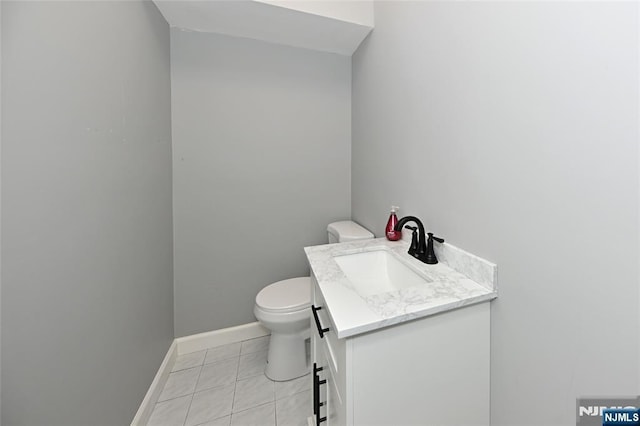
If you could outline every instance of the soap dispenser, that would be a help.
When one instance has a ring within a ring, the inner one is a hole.
[[[396,231],[395,228],[398,222],[398,219],[396,213],[400,208],[397,206],[391,206],[391,211],[386,227],[385,234],[387,239],[391,241],[397,241],[401,239],[402,235],[402,230]]]

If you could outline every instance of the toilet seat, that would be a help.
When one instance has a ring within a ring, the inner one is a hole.
[[[310,277],[299,277],[276,282],[267,286],[260,291],[256,297],[256,306],[267,312],[272,312],[285,313],[298,311],[306,309],[311,305],[310,294]]]

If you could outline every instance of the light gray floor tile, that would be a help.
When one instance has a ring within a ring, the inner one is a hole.
[[[182,426],[184,423],[190,403],[191,403],[192,395],[188,395],[186,396],[162,402],[157,403],[154,408],[147,424],[147,426]]]
[[[309,390],[276,401],[276,410],[277,426],[307,426],[307,418],[312,415],[311,396],[311,391]]]
[[[235,384],[225,386],[206,390],[201,392],[195,393],[186,420],[185,426],[192,426],[211,421],[231,414]]]
[[[235,383],[237,375],[239,360],[240,359],[237,357],[210,364],[206,364],[202,369],[196,388],[196,392],[206,389]]]
[[[148,426],[184,426],[206,426],[249,426],[253,425],[268,426],[290,426],[297,425],[306,426],[306,418],[311,415],[310,392],[311,384],[310,375],[285,382],[273,382],[264,376],[268,344],[268,336],[261,338],[253,339],[180,356],[176,360],[173,370],[153,411]]]
[[[261,351],[263,352],[258,352],[240,356],[240,361],[238,371],[238,379],[241,379],[261,374],[263,374],[266,366],[267,355],[267,351]]]
[[[199,351],[197,352],[191,353],[178,356],[172,369],[172,372],[178,371],[199,366],[203,365],[204,359],[207,351]]]
[[[233,406],[233,411],[234,413],[258,406],[273,401],[275,396],[274,383],[263,374],[258,376],[254,376],[243,380],[239,380],[236,384],[236,388]]]
[[[187,369],[172,373],[170,373],[164,388],[157,402],[159,402],[194,393],[201,367],[197,367],[195,368]]]
[[[275,382],[275,389],[276,399],[281,399],[281,398],[289,396],[311,389],[312,383],[312,379],[310,374],[291,380],[283,382]]]
[[[275,426],[275,405],[273,402],[240,412],[232,414],[231,422],[231,426]]]
[[[210,347],[207,351],[205,360],[205,364],[220,361],[225,359],[230,358],[238,357],[240,355],[241,343],[240,342],[230,344],[211,348]]]
[[[203,423],[196,426],[230,426],[231,416],[226,416],[209,422]]]
[[[264,336],[262,337],[256,338],[248,340],[242,342],[241,349],[241,355],[245,355],[251,353],[260,352],[268,350],[270,336]]]

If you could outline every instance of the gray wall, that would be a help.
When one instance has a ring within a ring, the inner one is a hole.
[[[456,245],[499,264],[499,299],[492,303],[491,381],[492,425],[574,425],[575,397],[583,395],[635,395],[638,390],[638,261],[638,157],[638,3],[595,2],[375,2],[376,29],[353,56],[353,125],[352,217],[381,235],[390,203],[401,205],[401,215],[414,214],[424,220],[426,227]]]
[[[169,27],[151,2],[3,2],[2,25],[2,386],[2,424],[7,425],[125,425],[131,421],[173,338]]]
[[[350,218],[350,106],[351,60],[347,57],[220,35],[172,30],[171,44],[175,269],[175,321],[176,337],[252,322],[255,296],[260,289],[273,281],[309,274],[302,246],[326,243],[326,226],[330,221]]]

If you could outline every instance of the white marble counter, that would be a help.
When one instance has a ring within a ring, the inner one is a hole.
[[[411,320],[432,315],[464,306],[488,301],[497,297],[497,269],[496,265],[447,243],[435,245],[436,254],[440,262],[434,266],[423,263],[407,254],[409,241],[404,239],[395,243],[384,238],[307,247],[305,251],[313,274],[316,278],[328,309],[333,326],[340,339]],[[333,258],[336,256],[376,250],[388,251],[415,272],[430,281],[426,284],[363,297],[359,296],[351,287],[350,282]]]

